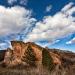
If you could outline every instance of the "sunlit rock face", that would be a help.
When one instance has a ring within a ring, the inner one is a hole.
[[[4,59],[4,63],[6,64],[10,64],[12,55],[12,50],[9,48],[8,48],[5,54]]]
[[[26,44],[20,41],[21,42],[17,41],[11,41],[11,43],[13,50],[14,57],[21,58],[24,53],[26,49]]]
[[[20,41],[11,41],[11,43],[13,51],[14,62],[17,63],[15,62],[21,63],[22,56],[24,56],[25,51],[27,47],[28,46],[24,45],[26,44]]]
[[[27,55],[29,55],[29,54],[28,50],[30,46],[31,48],[31,52],[33,52],[33,54],[35,57],[35,62],[38,63],[42,61],[42,52],[41,47],[38,46],[33,43],[30,42],[26,43],[25,43],[21,41],[11,41],[12,49],[8,48],[5,54],[4,61],[4,63],[8,66],[14,66],[20,64],[26,65],[29,63],[25,62],[28,60],[24,60],[28,58]],[[22,59],[23,59],[23,60],[22,61]]]
[[[61,65],[60,55],[59,57],[59,55],[52,52],[50,52],[50,54],[53,60],[54,64],[56,64],[57,66],[57,64]]]

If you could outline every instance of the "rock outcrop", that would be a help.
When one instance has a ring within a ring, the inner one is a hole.
[[[11,67],[15,66],[14,67],[18,65],[23,65],[23,67],[25,68],[24,66],[28,66],[29,67],[34,66],[32,67],[36,66],[34,67],[41,66],[41,65],[51,71],[52,70],[56,72],[58,71],[58,74],[60,70],[60,72],[65,71],[66,74],[66,71],[68,75],[69,71],[71,75],[71,72],[75,70],[74,66],[75,68],[75,53],[74,53],[67,51],[63,51],[56,49],[52,49],[44,48],[40,46],[35,44],[36,43],[30,42],[25,43],[21,41],[11,41],[11,43],[12,49],[8,48],[7,50],[3,52],[1,56],[2,56],[1,59],[2,60],[3,60],[2,64],[3,64],[7,67]],[[74,72],[73,73],[74,75]]]
[[[42,51],[41,48],[39,46],[34,44],[34,43],[28,42],[28,43],[25,43],[21,41],[11,41],[12,49],[8,48],[5,54],[5,57],[4,57],[4,62],[7,66],[15,66],[15,65],[22,64],[22,65],[27,65],[27,64],[30,65],[29,63],[28,64],[26,59],[30,59],[28,56],[30,55],[30,57],[34,56],[35,57],[35,60],[33,61],[38,62],[36,64],[38,63],[41,62],[42,59]],[[29,54],[34,53],[32,55]],[[31,59],[33,59],[31,58]],[[30,49],[31,49],[31,50]],[[30,51],[29,51],[30,50]],[[29,51],[29,52],[28,51]]]

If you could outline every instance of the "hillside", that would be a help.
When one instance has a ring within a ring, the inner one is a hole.
[[[0,52],[0,75],[74,75],[75,73],[75,53],[69,51],[65,51],[56,49],[52,49],[44,48],[40,46],[35,44],[36,43],[30,42],[25,43],[21,41],[11,41],[12,49],[9,48],[5,50],[1,51]]]

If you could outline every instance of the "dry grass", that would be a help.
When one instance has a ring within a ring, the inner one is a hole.
[[[20,69],[10,69],[8,68],[4,69],[6,68],[1,68],[0,71],[0,75],[50,75],[48,71],[40,68],[32,68]]]
[[[72,67],[71,69],[60,68],[59,65],[55,67],[57,68],[53,69],[53,71],[50,71],[44,68],[42,68],[44,67],[40,65],[40,66],[36,68],[37,67],[18,67],[14,68],[16,67],[12,68],[6,68],[0,67],[0,75],[75,75],[75,66],[72,71]]]

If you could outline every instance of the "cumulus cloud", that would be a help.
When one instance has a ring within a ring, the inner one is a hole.
[[[31,18],[31,11],[19,6],[15,6],[10,8],[7,8],[3,6],[0,6],[0,36],[3,36],[13,34],[19,33],[22,29],[25,29],[26,30],[31,27],[35,20],[34,18]]]
[[[75,42],[75,38],[74,38],[69,41],[65,43],[67,44],[74,44]]]
[[[46,7],[46,12],[49,12],[51,10],[52,6],[50,5]]]
[[[61,9],[62,10],[58,12],[53,16],[45,16],[42,21],[37,22],[35,27],[32,31],[32,32],[27,35],[27,39],[23,40],[26,41],[35,41],[46,40],[50,42],[51,43],[58,39],[66,36],[73,33],[74,31],[75,33],[75,17],[71,15],[75,12],[75,7],[71,5],[73,5],[73,3],[69,3],[69,4],[65,6]]]

